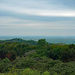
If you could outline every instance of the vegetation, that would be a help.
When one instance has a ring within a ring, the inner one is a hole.
[[[0,75],[75,75],[75,45],[73,44],[68,45],[64,44],[51,44],[45,41],[47,40],[43,39],[39,39],[37,42],[32,40],[26,41],[21,39],[15,38],[16,39],[6,40],[1,40],[0,43]]]

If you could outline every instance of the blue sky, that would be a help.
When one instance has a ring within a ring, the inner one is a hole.
[[[75,36],[75,0],[0,0],[0,35],[3,36]]]

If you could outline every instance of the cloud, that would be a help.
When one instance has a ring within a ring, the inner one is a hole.
[[[73,24],[73,21],[64,21],[56,22],[58,21],[52,22],[45,22],[39,21],[27,20],[17,19],[8,17],[4,18],[6,17],[2,18],[0,18],[0,28],[15,28],[28,29],[42,29],[40,30],[47,29],[75,29],[75,21]]]
[[[13,1],[15,0],[11,1],[7,0],[6,3],[1,3],[0,5],[0,9],[3,10],[11,11],[15,13],[20,13],[25,15],[26,14],[30,15],[43,16],[57,16],[70,17],[75,17],[75,13],[74,15],[75,11],[75,10],[69,9],[67,7],[67,9],[59,4],[59,5],[53,3],[55,2],[50,2],[45,0],[45,2],[41,0],[42,1],[33,0],[29,1],[31,0],[27,1],[23,1],[25,0],[19,1],[21,0],[17,1]],[[55,3],[60,3],[58,2],[62,3],[60,1]],[[59,1],[57,0],[52,0],[55,1]],[[51,4],[52,3],[54,4]]]
[[[0,32],[2,32],[4,33],[0,33],[1,35],[5,34],[4,35],[8,34],[6,35],[22,35],[20,34],[25,35],[23,34],[32,35],[59,35],[75,35],[74,33],[75,31],[75,1],[73,0],[1,0],[0,3]]]

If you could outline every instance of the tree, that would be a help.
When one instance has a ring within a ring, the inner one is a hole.
[[[48,44],[45,39],[39,39],[37,43],[39,46],[43,46]]]

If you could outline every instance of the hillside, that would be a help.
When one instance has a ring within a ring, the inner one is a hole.
[[[23,74],[28,75],[75,75],[75,44],[69,44],[71,45],[63,44],[50,44],[44,39],[40,39],[36,42],[32,40],[24,40],[19,38],[15,38],[10,40],[1,41],[0,46],[0,75],[25,75]]]

